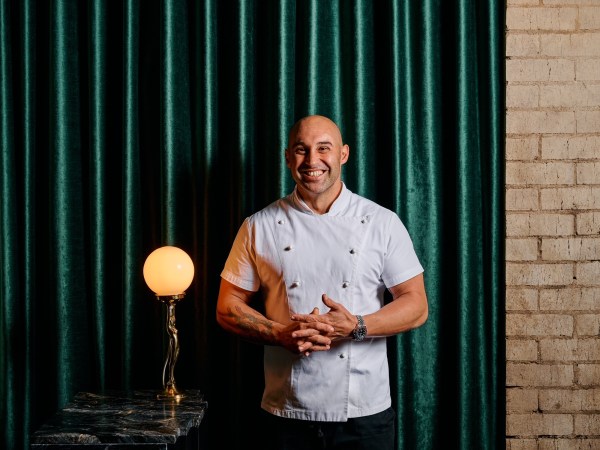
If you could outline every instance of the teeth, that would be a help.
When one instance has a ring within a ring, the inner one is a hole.
[[[313,176],[319,176],[324,173],[322,172],[324,171],[310,171],[306,172],[308,174],[306,175]]]

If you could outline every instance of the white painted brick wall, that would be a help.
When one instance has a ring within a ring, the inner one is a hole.
[[[507,386],[506,449],[511,450],[547,450],[600,449],[600,0],[507,0],[506,24],[506,334]]]

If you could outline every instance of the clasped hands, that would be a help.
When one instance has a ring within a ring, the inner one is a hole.
[[[341,304],[334,301],[325,294],[322,294],[322,301],[330,310],[322,315],[316,306],[310,314],[293,314],[291,318],[293,322],[284,329],[282,335],[282,345],[290,351],[308,356],[314,351],[326,351],[330,349],[333,342],[349,338],[357,323],[356,317]]]

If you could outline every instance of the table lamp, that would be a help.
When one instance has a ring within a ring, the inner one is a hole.
[[[179,343],[177,334],[175,308],[176,303],[184,298],[186,289],[190,286],[194,276],[194,265],[188,254],[180,248],[172,246],[163,246],[150,253],[144,264],[143,273],[146,284],[155,294],[158,300],[165,304],[167,308],[166,329],[169,339],[169,344],[163,370],[163,390],[156,398],[179,400],[184,397],[183,393],[177,390],[174,374],[175,365],[179,354]]]

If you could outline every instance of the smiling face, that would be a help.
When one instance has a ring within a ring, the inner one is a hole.
[[[349,153],[349,147],[343,144],[341,134],[334,122],[324,116],[309,116],[296,123],[290,133],[288,147],[285,152],[286,163],[302,197],[315,212],[323,213],[327,211],[342,189],[341,175],[341,166],[347,162]]]

